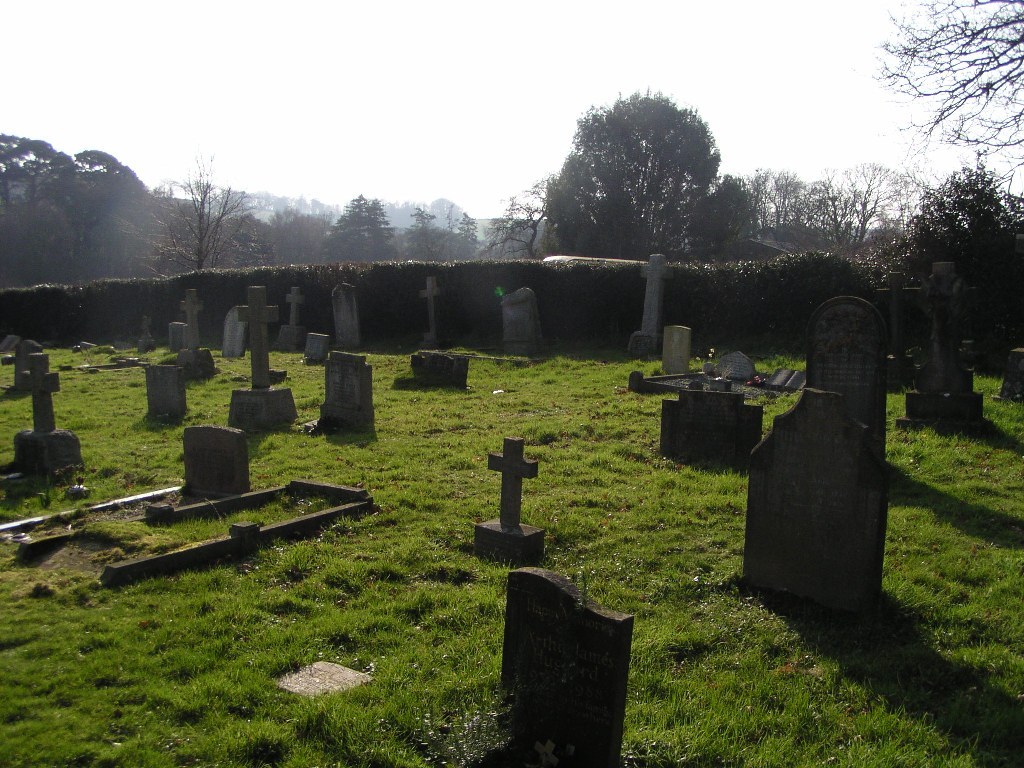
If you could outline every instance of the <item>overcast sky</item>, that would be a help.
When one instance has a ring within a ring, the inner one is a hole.
[[[718,142],[724,173],[747,174],[760,167],[792,171],[811,182],[824,171],[873,161],[896,167],[924,165],[940,175],[971,159],[939,146],[920,154],[920,140],[905,131],[913,107],[886,92],[877,81],[881,43],[893,33],[889,14],[903,15],[902,0],[783,0],[580,2],[559,0],[391,2],[349,2],[184,0],[167,3],[38,0],[7,5],[3,11],[6,84],[0,106],[0,132],[45,140],[68,154],[95,148],[116,156],[150,186],[185,177],[199,156],[212,157],[215,177],[226,186],[341,204],[360,194],[400,202],[448,198],[479,218],[500,214],[504,200],[559,169],[571,146],[577,119],[593,106],[605,106],[636,91],[660,92],[701,114]]]

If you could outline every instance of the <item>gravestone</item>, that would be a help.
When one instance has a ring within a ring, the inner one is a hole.
[[[374,423],[374,410],[372,392],[372,366],[366,364],[366,356],[336,351],[331,351],[325,367],[325,400],[320,409],[320,417],[317,427],[319,431],[328,432],[343,428],[361,428],[372,427]]]
[[[837,392],[844,397],[844,406],[848,415],[867,426],[881,457],[885,457],[887,372],[886,357],[886,327],[880,313],[867,301],[854,297],[838,297],[826,301],[814,311],[808,326],[806,386],[813,389]]]
[[[281,326],[278,333],[276,349],[280,351],[296,351],[302,347],[305,335],[305,328],[299,324],[299,307],[305,300],[299,287],[292,287],[284,300],[290,305],[290,314],[289,323]]]
[[[246,493],[250,491],[248,451],[245,433],[238,429],[209,425],[186,427],[183,432],[185,478],[184,493],[191,496],[220,496]]]
[[[439,345],[436,315],[436,304],[435,299],[441,292],[435,276],[428,276],[426,279],[426,285],[424,289],[419,291],[419,296],[426,299],[427,303],[428,319],[428,330],[425,334],[422,341],[423,346],[431,348],[435,348]]]
[[[691,329],[684,326],[664,326],[663,335],[662,371],[668,375],[689,373],[691,342]]]
[[[21,341],[21,337],[11,334],[9,334],[0,341],[0,354],[6,354],[11,352],[16,348],[17,343]]]
[[[246,347],[247,323],[239,319],[239,307],[231,307],[225,317],[223,328],[222,357],[227,358],[240,358],[245,356]]]
[[[298,417],[291,390],[287,388],[275,389],[271,387],[267,322],[277,322],[278,307],[266,305],[266,288],[262,286],[249,286],[247,290],[248,305],[239,307],[239,319],[248,323],[252,386],[249,390],[233,390],[229,411],[229,426],[255,431],[291,424]]]
[[[953,262],[935,262],[932,273],[922,286],[921,292],[928,305],[932,321],[928,361],[917,370],[914,389],[905,394],[906,416],[896,420],[900,428],[931,426],[944,431],[983,431],[989,424],[983,417],[983,399],[981,394],[973,391],[973,373],[960,364],[961,325],[965,315],[968,289],[956,272]]]
[[[58,373],[49,371],[49,356],[40,352],[29,355],[28,371],[22,373],[22,388],[32,392],[33,429],[17,433],[14,440],[14,469],[26,474],[41,475],[51,475],[71,467],[78,467],[83,464],[79,440],[75,434],[68,430],[56,430],[52,394],[60,390]]]
[[[652,254],[647,265],[643,267],[646,283],[643,314],[640,330],[632,334],[629,340],[628,351],[633,357],[646,357],[656,354],[658,347],[659,335],[662,325],[662,309],[664,290],[664,281],[672,278],[671,269],[667,266],[665,256],[661,254]]]
[[[184,344],[184,349],[198,349],[200,345],[200,337],[198,316],[203,307],[203,303],[198,299],[198,293],[196,289],[187,289],[185,299],[180,302],[180,309],[185,313],[186,321]]]
[[[899,391],[911,382],[914,366],[913,359],[906,351],[904,327],[905,323],[905,306],[907,296],[918,293],[920,289],[906,286],[906,275],[901,272],[890,272],[887,276],[888,287],[875,292],[887,298],[889,310],[889,330],[890,334],[889,353],[886,359],[887,371],[887,387],[889,391]]]
[[[1024,401],[1024,348],[1018,348],[1010,351],[1000,392],[996,399],[1019,402]]]
[[[277,684],[281,689],[304,696],[311,696],[348,690],[369,683],[372,679],[370,675],[330,662],[319,661],[308,666],[287,674],[278,679]]]
[[[306,336],[306,341],[304,355],[304,362],[307,364],[315,364],[324,363],[328,356],[330,348],[330,337],[324,334],[308,333]]]
[[[751,359],[742,352],[736,351],[721,356],[716,362],[715,366],[718,376],[731,380],[747,382],[755,375],[755,367]]]
[[[168,327],[168,347],[171,352],[177,352],[185,348],[187,324],[179,322],[171,322]]]
[[[469,362],[468,358],[438,352],[420,351],[412,355],[410,360],[413,376],[419,383],[429,386],[447,386],[465,389],[467,384]]]
[[[164,417],[174,419],[181,419],[186,414],[186,377],[183,369],[175,365],[150,365],[145,370],[145,375],[147,395],[148,415],[154,418]]]
[[[151,318],[147,315],[142,316],[140,336],[137,346],[137,352],[142,353],[152,351],[156,349],[156,344],[151,331]]]
[[[535,293],[529,287],[523,287],[504,296],[501,301],[503,328],[503,343],[505,354],[531,356],[538,352],[542,339],[541,328]]]
[[[759,405],[746,405],[742,393],[708,391],[700,390],[680,390],[677,400],[662,400],[660,454],[684,463],[707,462],[742,467],[747,465],[751,451],[761,439],[763,419],[763,407]]]
[[[15,370],[13,388],[17,391],[31,391],[31,379],[25,376],[30,373],[30,365],[31,355],[43,353],[43,346],[31,339],[24,339],[16,343],[13,362]]]
[[[549,754],[543,765],[557,765],[561,768],[619,768],[634,616],[604,608],[585,598],[567,578],[540,568],[520,568],[509,573],[508,582],[501,678],[503,687],[512,693],[512,746],[520,765],[528,752],[535,759],[539,750]]]
[[[863,611],[872,607],[880,594],[887,515],[887,477],[885,464],[874,445],[868,427],[848,416],[842,394],[805,388],[794,408],[775,418],[772,430],[750,455],[743,577],[753,587],[789,592],[838,610]]]
[[[806,382],[806,375],[804,371],[783,368],[779,368],[769,377],[765,385],[770,391],[795,392],[802,388]]]
[[[543,556],[544,542],[544,529],[521,524],[522,482],[524,478],[536,478],[538,473],[537,461],[524,459],[524,440],[517,438],[505,438],[503,453],[488,453],[488,469],[502,473],[499,519],[476,524],[474,534],[474,550],[477,557],[516,563],[535,562]]]
[[[332,301],[337,347],[343,350],[352,349],[358,349],[361,343],[360,323],[356,290],[354,286],[343,282],[332,290]]]

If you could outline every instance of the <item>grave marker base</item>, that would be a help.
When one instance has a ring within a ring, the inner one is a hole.
[[[655,356],[658,349],[658,338],[654,336],[638,331],[631,334],[628,344],[628,353],[632,356],[638,358],[645,358]]]
[[[68,430],[57,430],[50,432],[37,432],[27,430],[17,433],[14,439],[15,460],[10,467],[15,471],[35,475],[51,475],[70,467],[79,467],[83,465],[79,440],[75,434]]]
[[[291,388],[277,389],[269,388],[265,389],[233,390],[229,412],[229,426],[249,431],[275,428],[292,424],[298,417]]]
[[[917,429],[929,427],[942,434],[984,434],[993,428],[991,422],[983,417],[983,396],[979,393],[924,393],[911,391],[906,393],[906,416],[897,418],[895,424],[898,429]]]
[[[503,562],[517,563],[529,563],[538,562],[544,555],[544,529],[522,524],[514,529],[503,528],[498,519],[476,524],[474,532],[474,552],[477,557]]]

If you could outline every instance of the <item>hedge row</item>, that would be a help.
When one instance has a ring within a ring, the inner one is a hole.
[[[136,341],[143,315],[151,316],[157,342],[166,342],[166,324],[183,318],[178,306],[187,288],[197,288],[203,306],[199,325],[204,344],[220,347],[223,317],[232,306],[245,303],[247,285],[266,285],[270,302],[280,304],[282,320],[288,317],[284,296],[292,286],[299,286],[306,298],[301,310],[301,322],[309,331],[333,334],[331,291],[343,281],[356,286],[365,344],[414,343],[426,328],[425,301],[418,296],[428,276],[435,274],[443,292],[438,305],[440,330],[450,343],[474,347],[498,347],[501,339],[500,295],[527,285],[536,292],[545,338],[552,341],[622,345],[640,325],[646,281],[638,265],[577,262],[550,264],[534,261],[503,261],[438,264],[421,262],[313,265],[194,273],[171,278],[140,280],[107,280],[80,286],[45,286],[0,291],[0,331],[53,343]],[[750,338],[775,339],[780,347],[800,348],[806,324],[816,305],[839,294],[871,298],[883,279],[879,268],[821,254],[809,254],[759,262],[677,265],[665,287],[664,322],[692,327],[696,344],[722,346]]]

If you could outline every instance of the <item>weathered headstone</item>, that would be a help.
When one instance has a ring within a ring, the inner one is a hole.
[[[238,429],[210,425],[186,427],[183,432],[185,479],[184,492],[191,496],[217,496],[238,494],[250,491],[248,451],[245,433]]]
[[[82,466],[82,460],[79,439],[70,430],[56,430],[52,394],[60,390],[58,373],[50,372],[48,354],[34,353],[29,356],[28,371],[22,373],[22,388],[30,390],[32,394],[33,429],[19,432],[14,438],[15,470],[28,474],[53,474],[70,467]]]
[[[521,524],[522,482],[524,478],[536,478],[538,473],[537,461],[523,458],[524,440],[517,438],[505,438],[503,453],[488,453],[488,469],[501,472],[502,476],[499,519],[480,523],[475,526],[474,541],[474,552],[479,557],[516,563],[533,562],[543,556],[544,540],[544,529]]]
[[[226,315],[223,326],[222,357],[227,358],[239,358],[244,357],[246,348],[247,323],[239,319],[239,307],[231,307]]]
[[[31,355],[43,353],[43,346],[31,339],[21,339],[15,346],[14,364],[15,370],[13,388],[18,391],[31,391],[31,380],[24,375],[30,373],[30,365]]]
[[[449,386],[465,389],[467,384],[469,360],[464,357],[437,352],[422,351],[412,354],[410,361],[413,375],[416,380],[422,384],[430,386]]]
[[[684,463],[707,462],[743,467],[747,465],[751,451],[761,439],[763,419],[763,407],[759,405],[746,405],[742,393],[707,391],[702,390],[679,391],[678,400],[662,400],[660,451],[662,455]]]
[[[0,341],[0,354],[6,354],[11,352],[16,348],[17,343],[21,341],[21,337],[11,334],[9,334]]]
[[[145,375],[147,395],[148,415],[155,418],[163,417],[174,419],[181,419],[186,414],[186,379],[184,371],[181,367],[174,365],[150,365],[145,370]]]
[[[137,346],[137,352],[143,353],[155,350],[156,346],[155,340],[152,335],[151,328],[152,323],[151,319],[148,315],[144,315],[141,322],[140,337]]]
[[[503,345],[505,354],[531,356],[536,354],[542,341],[542,334],[535,293],[527,286],[503,296],[501,303],[503,326]]]
[[[266,288],[262,286],[249,286],[247,292],[248,305],[239,308],[239,319],[248,323],[252,386],[251,390],[233,390],[229,412],[229,425],[243,429],[258,430],[291,424],[298,417],[291,390],[287,388],[275,389],[271,387],[267,322],[277,322],[278,307],[266,305]]]
[[[198,316],[203,307],[203,303],[198,299],[198,291],[194,289],[187,289],[185,299],[180,302],[180,309],[185,312],[186,322],[184,349],[198,349],[200,345],[200,337]]]
[[[891,391],[899,391],[910,382],[914,368],[913,359],[906,351],[904,328],[905,296],[918,293],[920,289],[906,286],[906,275],[901,272],[890,272],[887,276],[888,287],[884,289],[878,289],[877,294],[887,297],[889,310],[889,330],[890,334],[889,351],[886,362],[887,366],[887,388]]]
[[[665,326],[663,333],[662,369],[665,374],[680,374],[689,372],[691,343],[691,329],[684,326]]]
[[[187,324],[180,322],[173,322],[168,324],[168,347],[171,352],[177,352],[185,348]]]
[[[751,454],[743,570],[745,580],[754,587],[791,592],[832,608],[861,612],[873,606],[880,594],[887,515],[887,475],[884,461],[875,448],[867,426],[847,416],[842,394],[805,388],[794,408],[775,418],[773,429]]]
[[[366,363],[366,356],[336,351],[331,351],[325,367],[325,400],[320,409],[320,417],[317,427],[320,431],[328,432],[343,428],[361,428],[372,427],[374,423],[374,410],[372,392],[372,367]]]
[[[885,457],[887,372],[886,365],[886,327],[880,314],[868,301],[855,297],[838,297],[826,301],[814,311],[808,326],[806,386],[815,389],[837,392],[842,395],[847,414],[867,426],[881,456]]]
[[[765,385],[767,389],[774,391],[795,392],[802,388],[806,382],[806,375],[804,371],[783,368],[779,368],[769,377]]]
[[[441,292],[435,276],[428,276],[426,279],[426,285],[424,289],[419,292],[419,296],[426,299],[427,303],[428,319],[428,330],[424,336],[422,342],[423,347],[435,348],[439,345],[439,340],[436,315],[436,298]]]
[[[643,269],[646,279],[646,283],[643,316],[640,330],[631,335],[628,346],[629,353],[635,357],[646,357],[656,354],[658,347],[659,335],[662,325],[662,308],[664,292],[664,281],[672,277],[671,269],[667,266],[665,256],[661,254],[652,254],[647,265]]]
[[[751,379],[755,374],[755,367],[752,360],[742,352],[734,351],[721,356],[716,362],[715,366],[718,376],[732,380],[745,382]]]
[[[1024,401],[1024,348],[1016,348],[1009,353],[1008,359],[1000,392],[996,399],[1019,402]]]
[[[512,693],[512,743],[520,764],[528,752],[534,760],[541,751],[550,755],[543,764],[571,768],[619,768],[634,616],[606,609],[586,599],[567,578],[540,568],[520,568],[509,573],[501,677],[503,686]]]
[[[216,365],[211,351],[206,348],[183,348],[177,352],[176,365],[182,369],[187,380],[205,380],[214,377],[217,372]]]
[[[337,347],[343,350],[358,349],[361,344],[361,332],[357,298],[355,286],[344,282],[332,290],[332,303]]]
[[[318,364],[326,361],[330,348],[330,337],[325,334],[307,333],[304,355],[304,362],[307,364]]]
[[[292,287],[285,299],[290,306],[290,316],[288,324],[282,325],[279,329],[276,348],[281,351],[295,351],[301,348],[305,338],[305,328],[299,324],[299,306],[306,301],[299,287]]]

